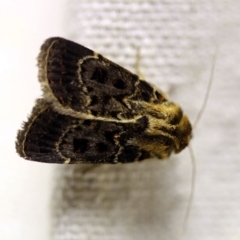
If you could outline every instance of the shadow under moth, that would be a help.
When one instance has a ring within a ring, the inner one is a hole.
[[[30,160],[49,163],[89,163],[93,164],[110,163],[127,163],[144,160],[153,157],[164,159],[168,158],[172,152],[178,153],[188,145],[192,132],[191,124],[178,105],[169,101],[161,91],[132,73],[91,50],[74,42],[62,38],[54,37],[46,40],[42,47],[38,57],[39,77],[43,92],[43,98],[37,100],[29,118],[17,135],[16,150],[21,157]]]

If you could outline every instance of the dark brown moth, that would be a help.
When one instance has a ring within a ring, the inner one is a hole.
[[[69,40],[55,37],[46,40],[42,46],[38,58],[39,78],[43,91],[43,98],[38,99],[29,118],[17,135],[16,150],[21,157],[30,160],[51,163],[89,163],[93,164],[110,163],[129,163],[155,157],[162,159],[168,158],[172,152],[178,153],[187,146],[191,138],[192,128],[188,119],[177,104],[169,101],[161,91],[132,73],[91,50]]]

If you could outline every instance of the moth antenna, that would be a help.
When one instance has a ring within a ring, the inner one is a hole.
[[[196,129],[196,127],[198,123],[202,117],[204,112],[206,108],[210,93],[211,90],[214,77],[216,61],[217,56],[218,52],[218,48],[217,46],[214,54],[212,60],[211,66],[209,79],[206,93],[205,94],[203,102],[199,112],[193,124],[193,129]]]
[[[190,142],[188,146],[188,147],[191,158],[192,171],[191,172],[191,188],[189,197],[187,205],[187,207],[184,218],[182,230],[184,234],[185,233],[187,232],[188,222],[191,211],[193,201],[195,192],[196,177],[197,171],[197,167],[196,160],[193,149],[191,146]]]
[[[187,231],[188,222],[191,211],[192,206],[195,192],[196,179],[197,169],[197,164],[193,149],[190,143],[189,143],[188,147],[191,158],[192,171],[191,178],[191,188],[186,211],[184,218],[182,231],[184,232],[182,233],[186,233]],[[210,73],[207,89],[204,98],[202,105],[199,112],[193,125],[193,130],[196,129],[197,125],[202,117],[204,112],[206,108],[213,82],[215,70],[216,61],[218,52],[218,47],[216,47],[216,49],[212,59]]]

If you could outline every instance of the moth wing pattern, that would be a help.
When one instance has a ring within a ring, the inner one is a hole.
[[[17,138],[18,140],[16,146],[17,152],[23,157],[30,160],[54,163],[94,163],[96,164],[139,161],[151,156],[149,153],[134,145],[129,144],[128,139],[136,137],[136,133],[143,131],[147,123],[144,118],[134,124],[120,124],[113,122],[106,123],[102,121],[89,120],[76,118],[58,113],[52,107],[45,99],[38,99],[30,117],[29,116],[28,122],[24,124],[23,130],[19,131]]]
[[[38,58],[39,78],[43,91],[43,98],[38,100],[28,120],[17,134],[16,149],[20,156],[30,160],[53,163],[129,163],[135,161],[140,161],[152,157],[163,159],[168,158],[172,152],[178,153],[188,145],[191,137],[192,127],[187,117],[178,105],[167,100],[159,89],[140,79],[134,74],[87,48],[66,39],[56,37],[47,39],[42,46]]]
[[[39,75],[39,80],[42,86],[45,98],[50,102],[54,102],[54,107],[60,111],[73,116],[92,118],[100,117],[112,119],[129,119],[139,115],[144,109],[138,101],[144,101],[148,103],[165,101],[166,99],[161,91],[157,89],[145,81],[139,79],[138,76],[89,49],[81,45],[65,39],[56,38],[50,38],[42,45],[40,53],[38,57]]]

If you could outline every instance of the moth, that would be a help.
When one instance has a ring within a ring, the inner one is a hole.
[[[192,134],[192,127],[187,117],[176,103],[169,101],[162,91],[134,74],[97,53],[85,47],[71,41],[57,37],[53,37],[46,40],[42,47],[38,57],[39,79],[43,92],[43,97],[38,99],[27,122],[23,123],[22,129],[17,132],[16,151],[21,157],[30,160],[48,163],[85,163],[98,164],[107,163],[111,164],[120,163],[130,163],[136,161],[141,161],[153,157],[160,159],[167,159],[172,152],[178,153],[188,145]]]

